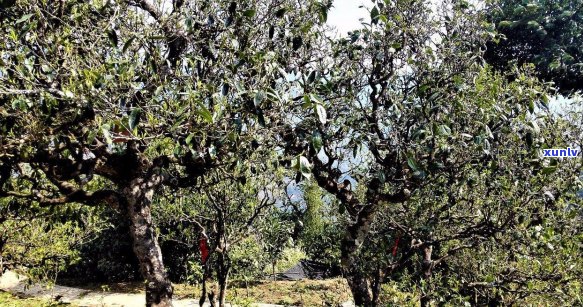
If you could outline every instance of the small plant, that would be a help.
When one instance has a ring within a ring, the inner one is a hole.
[[[188,262],[188,268],[187,283],[191,285],[198,285],[202,279],[204,274],[203,268],[202,267],[198,261],[194,260]]]
[[[238,297],[234,297],[230,299],[232,305],[234,305],[244,307],[249,307],[253,305],[253,299],[248,297],[242,298]]]

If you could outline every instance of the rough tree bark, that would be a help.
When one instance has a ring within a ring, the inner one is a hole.
[[[356,217],[356,221],[346,229],[345,235],[341,243],[341,262],[344,274],[353,295],[356,306],[374,306],[375,302],[373,302],[371,288],[368,280],[359,268],[358,255],[358,250],[365,239],[374,215],[374,206],[365,206]]]
[[[226,294],[228,282],[228,278],[230,271],[230,262],[224,252],[219,255],[219,266],[217,274],[218,281],[219,287],[219,306],[223,307],[227,305],[225,305]]]
[[[219,251],[218,255],[216,271],[217,271],[217,280],[219,288],[218,302],[220,307],[224,307],[225,305],[226,294],[228,281],[231,265],[227,249],[228,247],[227,245],[225,232],[226,230],[225,219],[222,210],[220,213],[218,237],[219,238],[218,247]]]
[[[151,210],[151,203],[155,189],[162,180],[157,176],[153,176],[147,179],[139,178],[132,180],[128,186],[124,190],[124,194],[127,200],[127,213],[130,220],[130,230],[133,241],[133,250],[139,261],[141,271],[143,276],[146,280],[146,306],[152,306],[161,307],[172,306],[172,298],[173,288],[164,267],[161,250],[157,240],[154,227],[152,223]]]
[[[433,261],[431,260],[433,248],[431,245],[428,245],[423,248],[423,260],[422,265],[423,277],[422,277],[426,284],[427,288],[424,294],[423,292],[420,300],[420,303],[422,307],[430,306],[431,296],[431,277],[433,266]]]

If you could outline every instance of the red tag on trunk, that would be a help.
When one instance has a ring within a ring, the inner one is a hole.
[[[394,258],[397,254],[398,245],[400,237],[397,237],[394,243],[394,245],[392,249],[392,254]]]
[[[209,256],[209,252],[206,238],[203,237],[199,239],[199,248],[201,255],[202,264],[204,265],[208,259]]]

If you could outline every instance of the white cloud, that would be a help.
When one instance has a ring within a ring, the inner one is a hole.
[[[369,14],[366,8],[371,6],[371,1],[355,0],[335,0],[331,9],[328,14],[327,24],[335,28],[338,35],[342,36],[346,36],[347,32],[357,29],[362,27],[360,19],[363,18],[365,22],[368,21]],[[358,6],[366,6],[360,8]]]

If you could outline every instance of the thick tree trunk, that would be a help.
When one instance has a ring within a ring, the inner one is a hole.
[[[379,299],[383,274],[382,270],[380,269],[380,265],[377,264],[377,269],[376,267],[375,273],[374,280],[372,284],[372,300],[375,305],[377,303]]]
[[[220,209],[218,211],[218,224],[217,239],[218,237],[217,245],[219,250],[217,262],[217,280],[219,288],[218,298],[218,302],[220,307],[225,307],[226,294],[229,274],[231,267],[230,259],[228,253],[228,247],[226,233],[226,220],[224,210]]]
[[[164,267],[161,250],[157,240],[151,216],[151,203],[154,191],[155,184],[152,180],[148,181],[141,179],[136,179],[123,191],[127,199],[127,213],[131,221],[130,230],[133,241],[133,250],[139,261],[141,272],[146,281],[146,306],[154,306],[159,307],[172,306],[172,297],[173,289]]]
[[[1,238],[0,239],[0,277],[3,276],[4,270],[4,264],[3,257],[2,255],[4,250],[4,246],[6,242],[3,237]]]
[[[351,290],[353,296],[354,302],[356,306],[373,306],[372,297],[368,281],[365,276],[361,273],[356,271],[352,272],[345,270],[345,277]]]
[[[356,217],[356,221],[347,227],[344,238],[341,243],[341,261],[344,275],[351,290],[354,300],[356,306],[375,306],[376,302],[373,301],[372,290],[366,275],[360,270],[361,266],[358,262],[359,257],[358,252],[360,247],[366,238],[369,231],[369,227],[374,215],[374,206],[368,206],[361,209]]]
[[[211,291],[212,292],[212,283],[211,279],[212,273],[212,266],[209,259],[203,266],[204,270],[203,275],[201,289],[201,296],[199,300],[199,306],[203,306],[208,296],[210,300],[210,305],[214,307],[214,299],[211,298],[211,296],[215,296],[210,294]],[[208,284],[209,280],[211,285],[211,289],[210,293],[207,289]]]
[[[420,301],[421,306],[424,307],[430,306],[432,291],[431,279],[433,264],[431,259],[432,255],[432,251],[433,249],[431,245],[424,247],[423,252],[423,262],[422,264],[423,276],[426,286],[425,292],[422,295]]]
[[[276,262],[275,264],[275,261],[272,261],[272,277],[273,281],[276,281],[275,266]]]
[[[220,274],[223,275],[218,278],[219,288],[219,306],[223,307],[226,306],[225,303],[227,289],[228,281],[228,277],[230,269],[231,268],[225,268],[225,270]]]
[[[230,260],[228,257],[227,250],[225,245],[221,245],[222,249],[218,256],[217,267],[217,280],[219,288],[218,301],[220,307],[224,307],[225,305],[226,294],[228,282],[228,279],[231,267]]]

